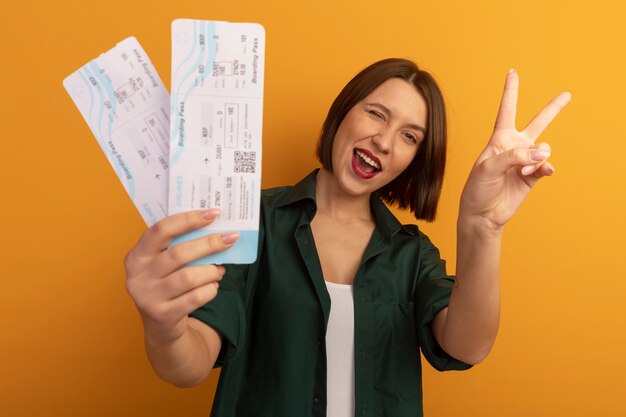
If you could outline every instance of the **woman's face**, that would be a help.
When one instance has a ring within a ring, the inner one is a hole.
[[[399,78],[393,78],[384,82],[362,101],[358,103],[349,111],[340,125],[335,136],[332,151],[332,164],[334,175],[342,189],[350,195],[368,194],[386,185],[398,176],[412,161],[425,134],[427,115],[426,101],[414,86]]]

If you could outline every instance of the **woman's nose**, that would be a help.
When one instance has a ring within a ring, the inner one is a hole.
[[[391,149],[393,137],[388,131],[382,130],[376,134],[372,136],[372,142],[376,149],[380,152],[384,154],[388,154]]]

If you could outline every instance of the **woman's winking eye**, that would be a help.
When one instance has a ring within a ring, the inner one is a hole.
[[[372,109],[367,106],[365,106],[365,110],[371,115],[375,117],[384,121],[386,120],[385,115],[378,111]]]
[[[365,103],[363,107],[365,111],[373,117],[382,121],[386,121],[386,117],[383,113],[373,109]],[[419,140],[417,136],[410,132],[402,132],[403,137],[411,143],[418,144]]]

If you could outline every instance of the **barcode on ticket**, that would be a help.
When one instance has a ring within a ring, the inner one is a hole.
[[[234,172],[241,173],[255,173],[256,167],[256,151],[234,151]]]

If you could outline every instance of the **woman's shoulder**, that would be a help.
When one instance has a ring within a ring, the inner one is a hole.
[[[292,186],[281,186],[277,187],[269,188],[261,190],[261,201],[262,205],[266,205],[273,206],[280,205],[284,201],[286,197],[294,187]]]
[[[265,208],[287,206],[303,200],[315,200],[316,170],[315,170],[294,185],[274,187],[262,190],[261,197],[262,206],[267,207]]]
[[[429,237],[415,224],[401,224],[401,233],[398,234],[403,237],[399,239],[399,244],[404,245],[416,245],[419,249],[432,248],[436,248],[436,247]]]
[[[268,198],[272,198],[282,194],[286,194],[294,188],[294,186],[292,185],[287,185],[285,186],[279,186],[270,188],[262,189],[261,193],[262,197]]]
[[[416,224],[402,224],[402,229],[412,235],[415,236],[420,237],[418,236],[424,235]]]

